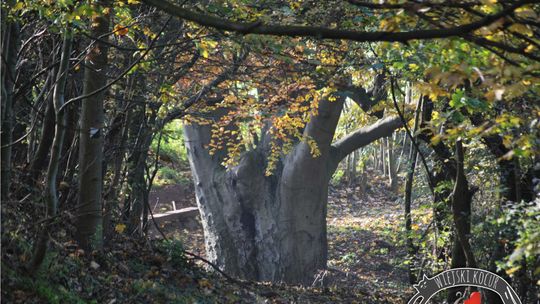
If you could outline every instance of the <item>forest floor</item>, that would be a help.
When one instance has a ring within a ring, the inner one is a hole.
[[[403,208],[401,202],[396,195],[389,191],[384,180],[377,178],[373,178],[368,193],[359,192],[359,186],[345,187],[329,187],[328,226],[329,258],[328,265],[329,269],[336,269],[340,274],[334,284],[346,285],[365,290],[376,290],[386,295],[387,299],[400,299],[395,302],[404,303],[407,296],[411,295],[412,287],[408,282],[408,273],[405,265],[406,257],[405,245],[402,238]]]
[[[11,232],[2,238],[2,303],[250,303],[404,303],[413,290],[407,282],[404,247],[399,238],[402,220],[400,204],[388,190],[383,180],[373,179],[368,193],[362,193],[357,186],[331,186],[329,192],[328,223],[329,257],[328,268],[311,287],[304,287],[230,280],[215,272],[209,270],[206,264],[182,253],[181,248],[204,257],[204,245],[202,227],[197,215],[167,224],[161,228],[170,240],[164,242],[154,227],[150,238],[136,240],[123,233],[117,234],[103,253],[86,253],[78,248],[71,242],[62,240],[63,233],[52,241],[50,253],[41,270],[31,278],[21,267],[29,261],[29,246],[25,239],[17,236],[21,229],[17,225],[29,219],[17,209],[2,206],[2,218],[19,219],[14,221],[2,221],[2,230]],[[151,194],[153,213],[162,213],[174,209],[171,200],[175,200],[176,210],[194,205],[194,195],[191,186],[170,185],[161,187]]]
[[[401,236],[402,232],[403,215],[402,206],[396,195],[389,191],[384,178],[373,177],[369,189],[364,189],[359,185],[347,185],[342,183],[329,187],[328,224],[329,258],[327,271],[319,274],[319,279],[314,281],[313,289],[322,288],[337,290],[346,289],[352,299],[357,295],[360,302],[366,301],[365,295],[374,296],[379,299],[378,303],[402,303],[412,294],[412,287],[408,282],[407,272],[405,264],[406,254]],[[204,237],[200,218],[196,216],[175,221],[162,225],[161,229],[168,238],[180,240],[189,251],[204,256]],[[175,200],[176,209],[196,206],[192,186],[170,185],[156,190],[151,195],[151,201],[158,204],[155,208],[156,212],[164,212],[172,210],[171,200]],[[155,229],[150,234],[157,238],[162,238]],[[321,303],[326,303],[324,298]]]

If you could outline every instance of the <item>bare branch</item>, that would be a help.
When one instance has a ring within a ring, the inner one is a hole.
[[[467,8],[478,5],[482,4],[478,2],[468,2],[454,1],[456,2],[448,1],[438,3],[432,2],[416,2],[396,3],[398,4],[390,3],[376,3],[364,1],[354,0],[348,0],[348,2],[356,6],[363,7],[370,9],[412,9],[416,10],[424,8]]]

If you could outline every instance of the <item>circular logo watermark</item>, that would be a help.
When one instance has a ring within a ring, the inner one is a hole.
[[[455,268],[440,273],[430,278],[424,275],[422,279],[418,284],[413,286],[417,291],[415,295],[409,300],[408,304],[425,304],[438,292],[449,288],[462,286],[467,287],[472,286],[487,289],[496,293],[501,297],[503,304],[522,304],[516,293],[509,284],[501,277],[491,272],[485,270],[473,268]],[[481,303],[481,295],[477,292],[473,292],[467,303]]]

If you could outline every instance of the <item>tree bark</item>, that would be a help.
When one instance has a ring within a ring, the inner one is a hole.
[[[16,72],[17,55],[21,45],[19,24],[16,22],[8,22],[3,33],[2,50],[2,96],[1,119],[2,123],[1,132],[1,166],[0,170],[1,188],[1,200],[6,201],[8,197],[10,185],[13,130],[13,115],[14,91]]]
[[[384,177],[387,173],[387,168],[386,163],[387,165],[387,159],[385,151],[385,141],[383,137],[379,142],[380,164],[380,168]]]
[[[385,138],[387,144],[388,172],[390,190],[393,192],[397,191],[398,184],[396,168],[396,164],[394,154],[394,140],[391,135]]]
[[[512,204],[521,200],[521,196],[520,173],[519,175],[520,168],[518,159],[507,159],[504,157],[510,150],[503,144],[503,140],[500,135],[494,134],[493,135],[483,136],[482,141],[497,161],[499,180],[501,190],[498,194],[501,208],[506,204]],[[497,231],[495,243],[488,267],[490,271],[495,272],[510,282],[512,279],[503,271],[497,271],[497,267],[496,262],[500,261],[506,256],[510,254],[513,249],[509,246],[505,246],[503,239],[516,239],[515,232],[505,232]],[[481,114],[470,114],[469,117],[472,123],[477,127],[481,126],[486,122]],[[488,291],[487,296],[488,302],[496,304],[503,302],[498,295]],[[521,282],[517,282],[521,287],[525,285]],[[519,295],[523,295],[522,291]],[[521,268],[520,272],[524,271]]]
[[[472,195],[467,182],[464,171],[464,151],[461,140],[456,141],[456,160],[457,170],[454,189],[452,195],[452,207],[457,239],[465,256],[467,267],[476,267],[476,262],[469,242],[471,229],[471,211]]]
[[[460,226],[460,231],[455,234],[453,240],[452,251],[451,268],[467,267],[467,257],[462,245],[461,240],[467,238],[470,233],[470,214],[471,202],[473,193],[469,188],[463,166],[463,155],[453,155],[450,149],[441,141],[434,145],[431,139],[435,136],[429,128],[422,128],[422,132],[417,136],[433,149],[437,161],[437,165],[434,169],[437,171],[434,176],[434,186],[448,184],[454,177],[454,188],[452,191],[445,187],[434,193],[434,220],[437,231],[447,231],[447,226],[444,222],[448,215],[448,201],[452,204],[452,213],[455,224]],[[425,96],[421,126],[425,126],[425,123],[430,120],[433,109],[433,102]],[[447,299],[447,303],[453,303],[458,299],[456,292],[463,292],[463,287],[449,288]],[[466,236],[461,238],[456,235],[458,233],[462,233]],[[456,152],[463,153],[462,149],[456,148]],[[440,252],[439,257],[444,256],[444,252]],[[470,263],[475,264],[473,256]],[[457,194],[457,198],[453,196]]]
[[[37,150],[33,159],[31,162],[30,170],[30,174],[27,180],[28,185],[29,183],[29,188],[33,188],[42,171],[47,164],[47,157],[51,148],[55,132],[55,116],[54,101],[52,97],[47,100],[47,105],[43,121],[43,127],[41,131],[40,139],[38,145]]]
[[[356,169],[358,160],[358,150],[355,150],[355,151],[347,156],[347,181],[349,186],[353,186],[355,184],[356,180],[357,173]]]
[[[416,282],[416,277],[413,272],[412,269],[415,252],[412,235],[412,219],[411,215],[412,195],[412,189],[415,170],[417,161],[418,153],[415,146],[411,144],[409,154],[409,161],[410,165],[407,174],[405,185],[404,211],[405,221],[405,228],[407,235],[407,251],[410,262],[408,269],[409,275],[409,282],[412,283]],[[415,113],[414,123],[412,135],[414,140],[416,140],[416,133],[418,129],[420,114],[422,107],[422,99],[420,99],[417,106]]]
[[[64,111],[58,111],[64,103],[65,87],[68,71],[70,53],[71,49],[71,34],[69,29],[65,29],[64,38],[61,57],[60,61],[60,65],[56,79],[56,83],[53,94],[55,118],[56,118],[55,130],[52,149],[49,163],[47,171],[46,189],[45,198],[47,210],[46,217],[53,218],[57,213],[58,202],[57,183],[58,169],[60,164],[60,160],[65,132],[65,128],[66,120]],[[45,221],[34,246],[34,254],[29,266],[30,272],[35,272],[41,264],[45,256],[49,237],[48,221]]]
[[[100,92],[82,100],[79,158],[79,190],[77,220],[77,239],[81,247],[87,249],[95,248],[100,249],[102,242],[102,188],[103,184],[102,175],[103,137],[104,111],[103,103],[104,93]],[[107,57],[108,47],[107,43],[95,40],[85,60],[85,68],[83,84],[83,95],[89,94],[105,86],[106,82]],[[95,37],[101,37],[109,32],[109,14],[102,14],[93,17],[91,21],[92,28],[90,36]],[[96,2],[96,6],[108,6],[109,2],[105,0]]]
[[[133,141],[137,143],[133,149],[133,153],[130,157],[128,167],[130,171],[128,178],[128,186],[130,190],[129,205],[130,207],[128,225],[128,230],[131,233],[142,233],[141,219],[148,202],[148,188],[145,179],[145,171],[148,152],[153,138],[152,131],[152,127],[155,123],[157,114],[154,110],[150,117],[146,119],[145,114],[146,108],[144,103],[140,109],[141,119],[132,120],[134,124],[141,125]],[[140,121],[143,121],[142,126]]]
[[[189,125],[184,128],[187,150],[195,185],[196,195],[205,233],[205,242],[208,258],[228,273],[247,279],[311,284],[318,269],[325,269],[327,260],[326,211],[329,180],[342,159],[355,150],[389,134],[400,126],[399,119],[385,119],[371,126],[359,130],[332,145],[332,140],[345,98],[339,97],[337,101],[320,101],[319,115],[312,117],[303,134],[315,140],[321,153],[316,159],[311,154],[311,148],[304,142],[298,142],[290,153],[282,157],[281,161],[271,176],[265,176],[264,171],[270,144],[268,134],[263,134],[257,148],[243,152],[237,166],[228,170],[220,165],[226,150],[210,156],[205,147],[210,142],[211,126]],[[216,118],[221,114],[215,112]]]

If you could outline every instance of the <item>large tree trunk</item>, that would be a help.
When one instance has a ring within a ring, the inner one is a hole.
[[[82,248],[101,248],[102,238],[102,168],[104,114],[103,101],[104,95],[102,91],[82,100],[79,157],[79,188],[77,228],[77,240]],[[83,95],[89,95],[93,92],[105,86],[106,82],[107,55],[108,49],[107,43],[95,40],[85,61],[85,65]],[[92,17],[91,37],[101,37],[109,32],[109,13]],[[96,2],[96,5],[109,5],[108,1]]]
[[[244,152],[237,167],[227,170],[220,165],[226,150],[210,156],[205,147],[210,142],[211,126],[190,125],[185,127],[184,133],[195,185],[196,195],[205,233],[205,242],[208,258],[229,273],[246,279],[280,281],[310,284],[317,270],[325,268],[327,259],[326,210],[329,180],[341,160],[355,150],[377,139],[392,133],[401,124],[397,118],[385,119],[372,126],[357,131],[332,145],[332,139],[342,108],[343,98],[335,102],[321,101],[319,109],[319,115],[312,117],[303,133],[317,142],[321,155],[315,158],[311,154],[311,148],[305,142],[299,142],[288,155],[282,157],[281,161],[271,176],[264,176],[269,147],[269,136],[264,135],[256,149]]]

